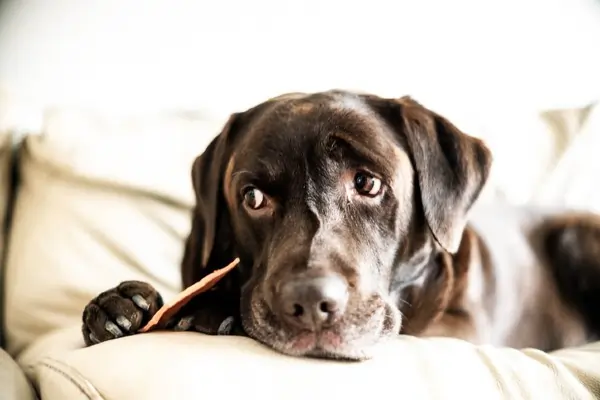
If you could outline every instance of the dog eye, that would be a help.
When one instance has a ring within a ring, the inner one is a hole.
[[[255,188],[250,188],[244,192],[244,200],[247,206],[253,209],[260,209],[265,203],[265,198],[263,193],[259,189]]]
[[[382,185],[381,180],[367,173],[363,172],[358,172],[354,177],[354,184],[355,188],[360,195],[373,196],[371,197],[378,195],[381,190]]]

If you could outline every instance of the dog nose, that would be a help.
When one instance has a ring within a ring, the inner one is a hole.
[[[284,312],[286,319],[299,327],[313,331],[319,330],[323,326],[335,322],[344,312],[348,299],[348,290],[346,282],[339,275],[328,275],[324,276],[292,280],[284,284],[281,289],[281,306]]]

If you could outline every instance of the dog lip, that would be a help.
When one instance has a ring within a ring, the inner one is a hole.
[[[316,334],[311,332],[303,332],[298,335],[290,341],[290,346],[294,351],[305,352],[309,351],[315,348],[317,344],[317,340],[318,338]]]
[[[330,330],[325,330],[319,333],[309,332],[304,332],[299,334],[289,342],[289,347],[295,351],[304,353],[317,348],[330,351],[334,351],[339,348],[343,347],[343,343],[342,336]]]
[[[343,343],[342,336],[332,331],[324,331],[319,337],[318,343],[320,348],[324,348],[329,350],[336,349],[342,347]]]

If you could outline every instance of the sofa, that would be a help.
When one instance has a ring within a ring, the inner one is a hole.
[[[24,372],[13,358],[5,351],[0,348],[0,398],[10,400],[15,399],[32,400],[36,398],[35,392],[33,387],[28,380]],[[13,158],[12,157],[13,143],[11,135],[0,133],[0,226],[2,226],[0,233],[0,260],[2,260],[5,251],[5,226],[7,219],[10,200],[10,185],[12,177],[11,171]],[[2,332],[0,328],[0,342],[2,342]],[[3,284],[0,274],[0,285]]]
[[[449,338],[421,338],[402,336],[381,344],[372,360],[361,362],[344,362],[283,356],[247,338],[205,335],[188,332],[155,332],[114,340],[85,349],[80,331],[83,306],[95,295],[123,280],[136,279],[151,282],[168,301],[181,289],[179,267],[185,237],[190,227],[190,211],[194,199],[190,178],[190,163],[220,129],[225,120],[191,112],[114,115],[67,109],[48,110],[38,131],[3,135],[0,211],[8,223],[3,233],[2,306],[4,349],[0,355],[0,399],[101,399],[234,398],[284,399],[371,397],[422,399],[592,399],[600,397],[600,343],[546,353],[533,349],[512,349],[472,344]],[[600,170],[600,161],[592,149],[600,147],[600,104],[590,104],[578,108],[517,115],[510,132],[500,119],[479,120],[476,115],[448,115],[464,130],[489,142],[497,161],[480,201],[562,205],[600,211],[600,189],[591,185]],[[518,149],[514,147],[514,136],[523,135]]]

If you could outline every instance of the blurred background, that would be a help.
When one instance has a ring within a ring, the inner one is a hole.
[[[53,106],[117,110],[201,109],[212,114],[226,114],[282,92],[322,90],[335,87],[371,91],[388,97],[409,94],[434,107],[458,113],[467,108],[485,113],[494,108],[525,110],[578,107],[599,98],[600,1],[594,0],[521,0],[487,1],[478,0],[364,1],[328,1],[222,0],[218,1],[96,0],[4,0],[0,16],[0,93],[2,120],[19,119],[19,123],[36,125],[35,109]]]

